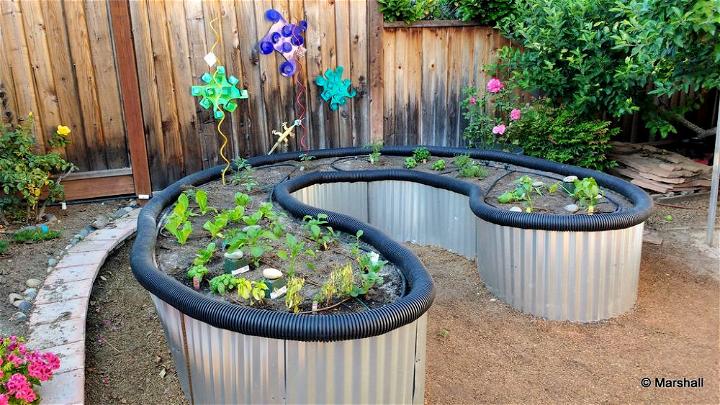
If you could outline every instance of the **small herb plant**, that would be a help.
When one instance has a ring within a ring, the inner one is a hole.
[[[251,225],[241,230],[236,230],[229,234],[225,241],[226,247],[228,251],[233,251],[240,249],[249,254],[251,262],[255,267],[259,267],[260,261],[264,254],[272,249],[268,242],[270,240],[274,240],[275,236],[272,232],[265,230],[260,225]]]
[[[433,163],[432,168],[433,170],[437,171],[441,171],[445,170],[446,166],[446,162],[444,160],[440,159]]]
[[[298,277],[290,276],[287,281],[286,287],[287,289],[285,297],[285,304],[288,309],[289,310],[295,313],[299,312],[299,306],[302,302],[303,298],[300,292],[303,287],[305,283],[305,279]]]
[[[413,152],[413,157],[417,163],[425,163],[430,159],[431,155],[429,151],[426,147],[417,147]]]
[[[184,245],[192,232],[192,225],[188,219],[193,213],[189,207],[189,196],[185,193],[181,193],[171,213],[168,217],[163,227],[175,237],[179,244]]]
[[[326,282],[322,285],[320,290],[313,299],[319,303],[324,301],[328,305],[334,298],[341,299],[351,296],[356,289],[352,265],[348,263],[344,266],[331,272]]]
[[[214,242],[210,242],[204,249],[200,249],[196,254],[196,256],[193,262],[194,265],[206,265],[211,260],[214,255],[216,251],[216,245]]]
[[[211,279],[209,283],[211,292],[222,295],[227,291],[230,291],[236,288],[240,281],[240,279],[235,277],[230,274],[222,274]]]
[[[270,289],[264,281],[251,281],[244,278],[238,278],[237,284],[238,294],[239,298],[250,302],[251,306],[255,303],[262,303],[265,298],[265,292]]]
[[[325,226],[325,231],[321,228],[328,223],[327,221],[328,215],[320,213],[315,217],[306,215],[303,219],[305,229],[307,230],[311,239],[316,243],[317,247],[322,249],[327,250],[329,244],[333,243],[336,239],[335,233],[332,227]]]
[[[405,168],[410,169],[414,169],[418,164],[417,160],[413,157],[407,157],[404,162],[404,164]]]
[[[516,187],[512,190],[504,193],[497,197],[497,201],[504,204],[514,202],[523,202],[525,206],[525,211],[529,213],[533,211],[534,207],[533,195],[543,196],[542,191],[546,187],[544,183],[534,181],[530,176],[525,175],[513,181]]]
[[[460,155],[455,157],[453,163],[458,169],[458,173],[459,177],[470,178],[479,178],[481,179],[487,177],[488,173],[487,169],[472,159],[471,159],[469,155]]]
[[[598,202],[603,196],[602,192],[597,184],[596,180],[591,177],[575,180],[574,183],[574,190],[570,194],[577,202],[580,207],[587,210],[588,214],[592,215]]]
[[[368,161],[373,165],[379,163],[381,152],[383,146],[383,142],[382,141],[378,141],[371,144],[370,147],[372,151],[369,156]]]
[[[370,252],[359,256],[357,260],[361,270],[360,279],[360,286],[356,285],[351,294],[354,297],[366,295],[373,286],[380,285],[384,282],[383,277],[379,274],[388,262],[380,259],[378,254],[374,252]]]
[[[205,265],[194,265],[187,271],[187,277],[191,279],[193,283],[193,287],[197,290],[200,290],[200,285],[204,277],[208,274],[209,270]]]
[[[255,171],[245,158],[237,158],[232,162],[235,169],[231,178],[230,181],[232,185],[240,185],[248,192],[252,192],[258,185],[258,184],[254,177]]]
[[[288,262],[287,273],[289,277],[293,277],[295,275],[298,258],[304,253],[311,255],[315,254],[310,250],[306,249],[305,243],[301,241],[295,236],[288,233],[284,242],[285,250],[279,250],[277,253],[278,257]]]

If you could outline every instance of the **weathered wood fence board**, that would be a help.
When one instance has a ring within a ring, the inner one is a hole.
[[[510,43],[490,27],[461,25],[453,26],[404,27],[396,24],[390,24],[384,28],[383,48],[384,56],[384,128],[385,142],[389,144],[427,144],[449,146],[463,145],[462,130],[464,126],[460,104],[463,98],[463,89],[470,86],[478,87],[484,92],[484,86],[489,78],[483,68],[484,64],[492,63],[497,49]]]

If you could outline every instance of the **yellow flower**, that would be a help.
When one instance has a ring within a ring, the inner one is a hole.
[[[71,131],[69,127],[61,125],[58,125],[57,130],[57,134],[62,136],[66,136],[70,134]]]

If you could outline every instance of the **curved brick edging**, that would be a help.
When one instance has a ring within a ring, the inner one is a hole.
[[[135,209],[125,216],[114,221],[114,227],[107,227],[91,233],[84,239],[68,250],[47,278],[35,299],[32,313],[30,314],[28,343],[33,349],[54,352],[60,357],[61,365],[52,380],[43,384],[40,389],[40,395],[44,404],[84,404],[85,326],[87,309],[94,280],[109,254],[122,242],[135,233],[139,209]]]

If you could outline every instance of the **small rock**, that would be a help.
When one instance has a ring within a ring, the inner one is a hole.
[[[514,206],[510,208],[509,211],[514,212],[522,212],[522,209],[520,207]]]
[[[563,207],[566,211],[573,213],[577,212],[579,209],[579,207],[575,204],[569,204]]]
[[[23,295],[24,295],[26,299],[30,300],[34,299],[37,295],[37,291],[39,291],[35,288],[27,288],[27,289],[23,291]]]
[[[54,269],[53,267],[48,267],[46,271],[48,274],[52,272]]]
[[[57,265],[58,264],[58,260],[54,258],[49,258],[48,261],[48,265],[49,267],[53,267]]]
[[[544,186],[544,182],[540,181],[537,181],[533,182],[532,186],[535,187],[540,187]]]
[[[57,222],[58,220],[56,216],[52,214],[46,213],[45,216],[45,223],[47,224],[51,224]]]
[[[37,288],[43,283],[39,280],[34,278],[31,278],[26,281],[26,283],[27,287],[32,288]]]
[[[99,217],[95,218],[95,221],[89,226],[91,226],[96,229],[101,229],[106,227],[110,222],[110,220],[104,215],[100,215]]]
[[[262,273],[265,278],[269,280],[273,280],[281,278],[283,274],[280,270],[273,268],[265,268]]]
[[[14,301],[13,305],[23,312],[27,312],[32,308],[32,304],[28,301],[24,300]]]
[[[20,322],[27,320],[27,316],[25,313],[21,312],[17,312],[13,314],[10,319],[13,321]]]
[[[8,296],[9,303],[14,305],[15,302],[23,299],[24,298],[22,295],[15,293],[10,293]]]
[[[238,249],[232,252],[226,252],[224,255],[225,258],[231,260],[238,260],[242,258],[243,258],[244,254],[243,254],[242,250]]]
[[[571,183],[579,179],[578,178],[577,176],[567,176],[563,178],[563,182],[567,183]]]
[[[165,377],[167,373],[165,368],[162,368],[159,374],[160,378],[164,378]]]

